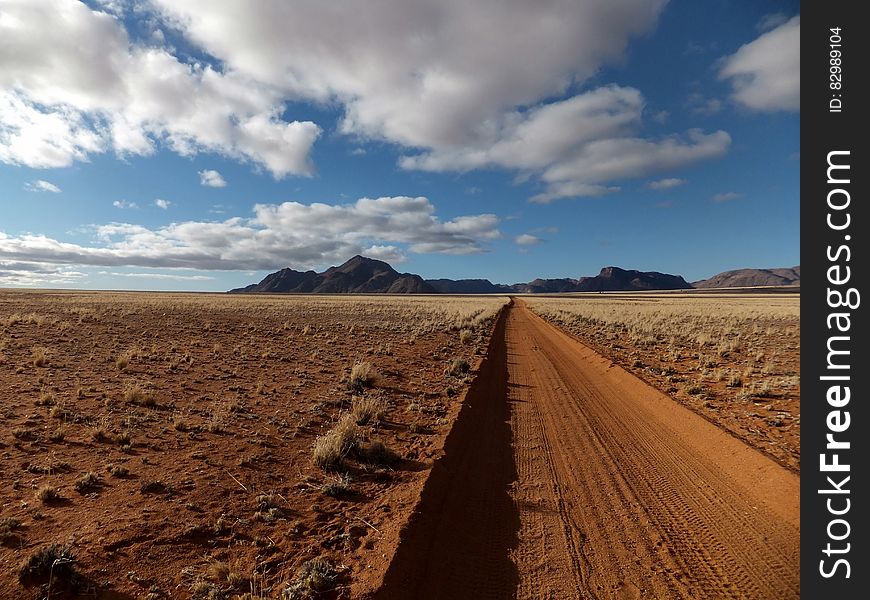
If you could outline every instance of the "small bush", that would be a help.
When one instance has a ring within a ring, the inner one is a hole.
[[[22,525],[19,519],[12,517],[7,517],[0,520],[0,544],[10,544],[16,542],[19,538],[16,530]]]
[[[364,388],[373,386],[378,378],[378,374],[373,365],[369,362],[357,362],[352,366],[347,388],[359,392]]]
[[[462,329],[459,334],[459,338],[461,343],[465,344],[469,344],[473,341],[474,335],[473,331],[469,329]]]
[[[166,485],[162,481],[158,480],[144,480],[140,485],[140,492],[144,494],[153,494],[166,492],[168,489]]]
[[[395,463],[399,457],[383,443],[379,440],[375,440],[360,447],[358,453],[361,460],[368,463],[378,465],[389,465]]]
[[[129,476],[129,471],[126,467],[119,465],[115,465],[111,464],[107,467],[110,474],[114,477],[119,478],[123,478]]]
[[[93,472],[88,472],[75,480],[73,486],[76,491],[80,493],[85,493],[93,490],[100,486],[101,482],[99,476]]]
[[[337,468],[345,457],[359,446],[360,430],[354,421],[352,415],[346,415],[339,420],[335,427],[315,440],[313,455],[314,464],[325,470]]]
[[[49,362],[48,350],[43,347],[33,347],[32,350],[32,362],[34,366],[39,367],[44,367],[48,366]]]
[[[18,576],[21,581],[31,580],[40,581],[45,581],[51,578],[61,580],[71,580],[75,575],[75,558],[70,548],[59,544],[53,544],[37,550],[29,556],[19,569]]]
[[[376,422],[382,420],[385,414],[385,404],[383,400],[379,398],[369,397],[362,397],[354,400],[351,414],[355,422],[359,425],[364,425],[372,421]]]
[[[124,390],[124,400],[129,403],[136,405],[149,406],[155,406],[156,402],[152,394],[139,383],[128,383]]]
[[[470,372],[470,365],[467,360],[460,358],[453,358],[445,370],[445,375],[451,377],[462,377],[466,375]]]
[[[348,495],[352,492],[351,479],[348,474],[338,476],[326,483],[321,488],[321,492],[325,495],[335,498]]]
[[[322,558],[315,558],[304,563],[293,580],[282,592],[281,596],[283,600],[309,600],[319,597],[321,593],[333,586],[339,577],[339,573],[331,562]]]
[[[61,496],[58,489],[46,484],[37,489],[36,496],[42,503],[47,504],[60,500]]]

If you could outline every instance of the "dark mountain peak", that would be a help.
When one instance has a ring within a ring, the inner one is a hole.
[[[577,286],[579,291],[630,291],[680,289],[688,289],[693,287],[680,276],[655,272],[643,272],[635,270],[628,270],[614,266],[609,266],[601,269],[598,276],[581,278]]]
[[[759,287],[766,286],[800,286],[800,265],[790,268],[759,269],[755,268],[740,269],[723,272],[701,281],[693,282],[693,286],[697,288]]]
[[[236,289],[231,292],[347,293],[373,294],[378,293],[404,294],[427,293],[476,294],[487,293],[556,293],[594,291],[625,291],[677,289],[686,289],[691,287],[681,276],[625,269],[614,266],[608,266],[601,269],[599,275],[593,277],[549,279],[535,279],[528,283],[519,283],[511,285],[495,284],[486,279],[474,279],[456,280],[444,279],[424,280],[418,275],[398,272],[384,261],[356,255],[340,265],[331,267],[320,273],[311,270],[303,272],[285,268],[268,275],[259,283]]]
[[[340,265],[331,267],[320,274],[310,270],[303,273],[289,268],[285,268],[266,276],[260,283],[233,290],[231,292],[283,292],[306,293],[434,293],[434,289],[428,285],[417,275],[398,273],[386,262],[357,255]]]

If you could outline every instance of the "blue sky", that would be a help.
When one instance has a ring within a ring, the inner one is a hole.
[[[651,1],[501,3],[375,1],[360,9],[331,10],[319,1],[161,0],[134,3],[123,0],[2,0],[0,9],[0,286],[223,290],[257,281],[281,267],[322,269],[362,252],[428,278],[484,277],[499,283],[591,275],[607,265],[680,274],[693,281],[733,268],[799,265],[799,2]]]

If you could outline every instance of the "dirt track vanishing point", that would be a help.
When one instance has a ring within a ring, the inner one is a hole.
[[[651,387],[532,313],[517,299],[499,318],[491,347],[444,448],[446,454],[436,463],[375,599],[550,598],[554,599],[713,598],[755,599],[799,598],[799,477]]]

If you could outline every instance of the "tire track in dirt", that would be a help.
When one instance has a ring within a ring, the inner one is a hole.
[[[531,313],[519,300],[501,314],[490,350],[427,485],[417,512],[408,524],[377,598],[490,598],[603,599],[669,598],[790,599],[799,597],[799,478]]]

